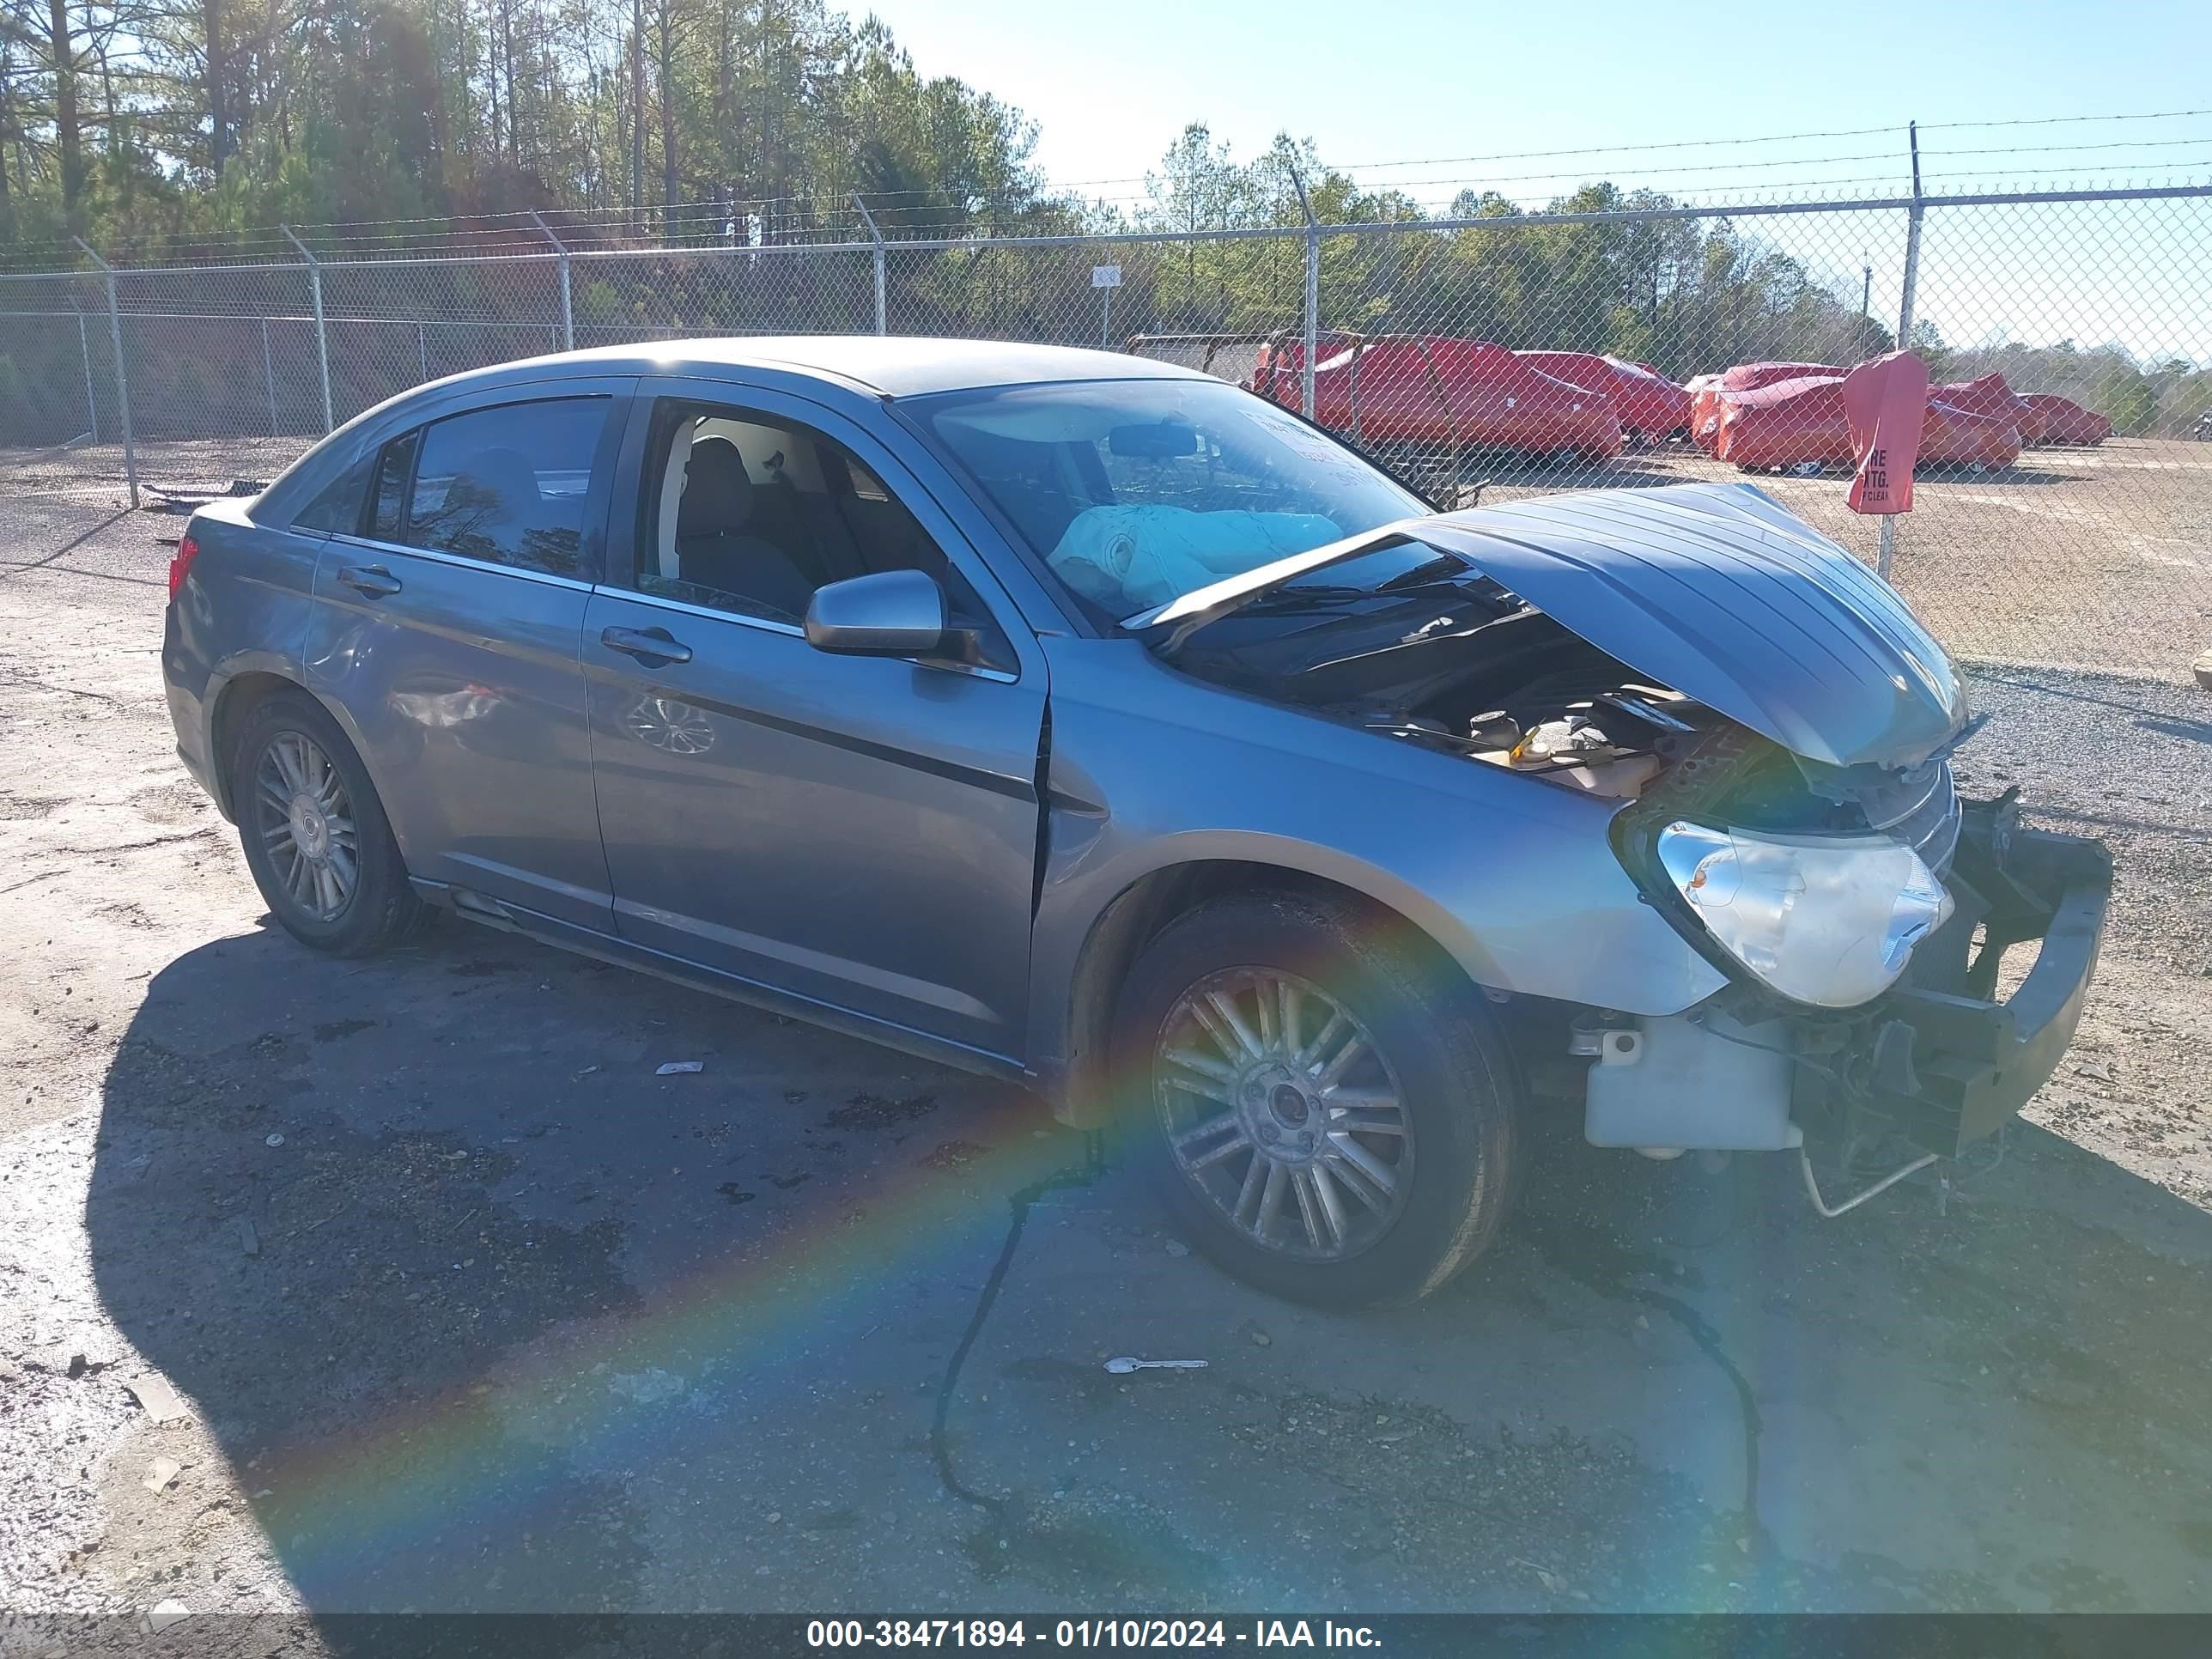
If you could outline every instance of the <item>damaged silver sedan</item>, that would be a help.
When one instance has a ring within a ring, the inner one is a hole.
[[[307,945],[350,954],[382,947],[441,909],[1033,1086],[1075,1127],[1121,1126],[1194,1243],[1232,1272],[1279,1294],[1341,1307],[1412,1299],[1444,1283],[1496,1234],[1531,1113],[1576,1113],[1589,1141],[1659,1156],[1887,1140],[1899,1176],[1990,1134],[2034,1094],[2070,1039],[2094,967],[2110,874],[2101,846],[2021,828],[2014,800],[1960,801],[1947,760],[1969,720],[1958,675],[1892,589],[1749,485],[1585,492],[1441,514],[1328,434],[1241,390],[1165,364],[1063,349],[869,337],[687,342],[577,353],[477,372],[411,392],[342,428],[256,500],[204,509],[173,565],[164,667],[181,757],[233,819],[271,913]],[[2001,1001],[1999,969],[2015,945],[2036,959]]]

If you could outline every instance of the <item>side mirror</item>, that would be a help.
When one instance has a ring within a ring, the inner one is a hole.
[[[817,649],[833,653],[892,656],[922,656],[941,650],[948,622],[944,591],[932,576],[915,569],[879,572],[823,586],[811,595],[804,625],[807,641]]]

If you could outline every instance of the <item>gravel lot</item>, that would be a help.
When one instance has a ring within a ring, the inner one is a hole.
[[[266,922],[230,833],[174,763],[156,667],[167,520],[73,497],[42,504],[36,538],[0,560],[0,1605],[35,1633],[155,1607],[268,1613],[267,1643],[318,1651],[316,1618],[370,1609],[2211,1609],[2212,1136],[2203,1035],[2212,1024],[2212,696],[2172,683],[1990,666],[1972,684],[1990,721],[1961,757],[1973,788],[2019,785],[2044,822],[2109,840],[2120,869],[2107,955],[2080,1043],[1992,1169],[1985,1154],[1948,1193],[1916,1180],[1834,1223],[1812,1215],[1780,1159],[1742,1158],[1717,1176],[1586,1149],[1567,1125],[1547,1129],[1527,1200],[1495,1252],[1441,1297],[1389,1316],[1332,1318],[1251,1296],[1183,1251],[1120,1173],[1015,1200],[1084,1154],[1020,1094],[459,923],[368,964],[313,958]],[[1025,1216],[1002,1290],[956,1372],[954,1358],[1016,1217]],[[1114,1353],[1209,1359],[1205,1372],[1107,1376]],[[703,1060],[700,1075],[654,1078],[667,1059]]]

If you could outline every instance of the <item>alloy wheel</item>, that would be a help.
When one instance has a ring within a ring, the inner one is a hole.
[[[1162,1023],[1153,1057],[1154,1105],[1180,1174],[1247,1239],[1279,1255],[1319,1262],[1348,1259],[1378,1242],[1399,1218],[1409,1194],[1415,1146],[1397,1076],[1368,1029],[1340,1000],[1301,976],[1273,969],[1245,967],[1211,974],[1187,989]]]
[[[361,870],[358,836],[352,805],[342,776],[323,748],[312,738],[295,731],[279,731],[264,749],[255,775],[255,825],[279,884],[306,918],[322,924],[337,921],[346,911],[359,887]]]

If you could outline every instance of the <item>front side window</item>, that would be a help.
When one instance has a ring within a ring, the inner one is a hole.
[[[1341,445],[1263,399],[1217,380],[1136,379],[1000,388],[917,398],[908,405],[1066,586],[1105,621],[1119,620],[1221,580],[1429,509],[1417,498]],[[1415,549],[1399,555],[1410,565],[1435,556]]]
[[[1012,657],[976,596],[914,515],[852,452],[815,429],[768,414],[726,406],[671,402],[659,407],[648,448],[638,538],[637,591],[717,610],[799,625],[817,587],[890,569],[920,569],[935,578],[945,591],[950,621],[980,635],[989,665],[1012,667]]]
[[[400,540],[404,544],[513,567],[574,577],[580,571],[582,534],[592,465],[609,404],[605,398],[563,398],[480,410],[432,423],[422,433]]]

